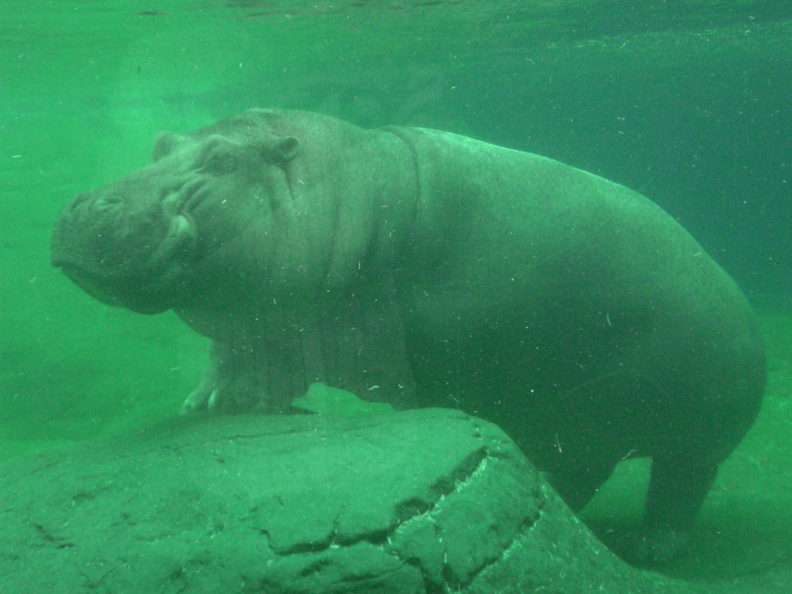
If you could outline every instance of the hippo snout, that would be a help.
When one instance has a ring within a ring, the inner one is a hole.
[[[60,267],[66,265],[81,267],[90,267],[95,265],[119,263],[117,257],[124,249],[124,229],[129,227],[129,206],[122,196],[114,194],[97,196],[88,193],[78,195],[64,211],[57,224],[52,238],[51,261],[53,266]]]
[[[159,197],[150,191],[133,195],[113,187],[77,195],[62,213],[53,233],[51,245],[51,265],[61,269],[66,276],[88,293],[104,303],[128,307],[142,313],[155,313],[169,308],[186,273],[185,263],[189,261],[197,240],[194,223],[186,216],[176,213],[167,213]]]

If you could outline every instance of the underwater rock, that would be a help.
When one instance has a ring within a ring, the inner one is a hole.
[[[344,418],[309,415],[275,416],[193,416],[180,418],[133,435],[20,456],[0,468],[0,573],[3,593],[44,592],[176,593],[259,592],[317,594],[327,593],[554,592],[686,592],[686,585],[625,565],[592,536],[498,427],[454,410],[426,409],[366,417]]]

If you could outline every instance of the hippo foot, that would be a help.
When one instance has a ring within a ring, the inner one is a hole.
[[[189,414],[195,412],[213,410],[216,405],[218,393],[217,389],[209,385],[206,385],[202,382],[199,386],[188,395],[181,407],[181,414]]]
[[[188,414],[203,411],[225,414],[231,414],[247,412],[269,412],[265,404],[267,398],[262,398],[259,392],[249,388],[235,389],[203,380],[200,385],[189,394],[182,405],[181,414]]]
[[[669,528],[655,528],[649,529],[644,527],[629,536],[623,546],[622,556],[628,561],[636,565],[647,566],[655,566],[670,562],[686,553],[690,543],[690,530],[676,530]]]
[[[197,388],[190,393],[182,405],[181,413],[186,414],[203,411],[221,414],[260,413],[264,412],[273,414],[287,412],[277,409],[270,405],[270,399],[253,383],[246,382],[244,377],[226,378],[219,381],[211,381],[211,370],[209,370]]]
[[[199,384],[188,396],[182,406],[182,414],[203,411],[232,414],[246,412],[262,412],[267,410],[268,399],[259,387],[255,367],[250,365],[239,365],[229,357],[230,350],[215,342],[212,347],[210,363]]]

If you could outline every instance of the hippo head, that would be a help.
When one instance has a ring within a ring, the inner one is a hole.
[[[102,189],[78,195],[61,215],[53,235],[51,261],[82,289],[104,303],[126,307],[139,313],[159,313],[195,298],[196,283],[200,284],[201,262],[227,247],[266,210],[272,210],[274,201],[283,194],[284,174],[282,165],[296,153],[297,140],[264,134],[242,133],[238,124],[235,129],[225,130],[212,126],[185,136],[162,132],[154,145],[153,163]]]

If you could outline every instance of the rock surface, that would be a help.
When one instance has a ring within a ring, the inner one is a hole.
[[[613,555],[577,520],[499,427],[455,411],[430,409],[364,418],[343,419],[310,415],[280,416],[186,417],[134,435],[22,456],[4,464],[0,473],[0,592],[17,594],[49,592],[162,593],[396,593],[603,592],[687,592],[687,585],[631,568]]]

